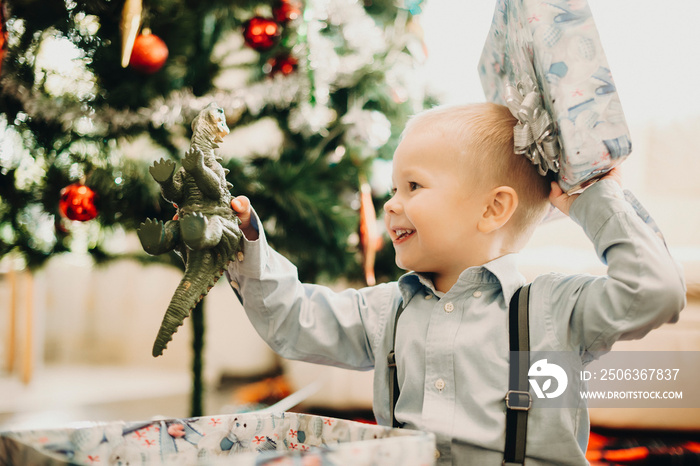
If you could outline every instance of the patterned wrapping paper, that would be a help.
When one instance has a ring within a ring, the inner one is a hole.
[[[435,438],[433,434],[417,431],[384,427],[334,418],[294,413],[246,413],[239,414],[180,419],[169,419],[136,423],[91,423],[85,426],[56,429],[30,430],[0,433],[0,465],[96,465],[140,464],[197,465],[233,464],[238,465],[290,465],[294,464],[353,465],[399,464],[404,465],[434,465]]]
[[[545,110],[554,122],[552,135],[557,139],[561,150],[558,157],[559,169],[558,177],[561,188],[568,192],[577,190],[588,181],[605,173],[623,161],[631,152],[631,142],[621,105],[590,9],[586,0],[498,0],[493,20],[478,67],[482,84],[487,100],[506,105],[507,85],[518,86],[531,81],[539,92]]]

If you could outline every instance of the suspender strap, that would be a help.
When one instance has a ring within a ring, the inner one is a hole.
[[[389,385],[391,401],[390,406],[390,414],[393,427],[401,427],[395,417],[395,408],[399,395],[399,389],[397,372],[396,367],[395,344],[396,340],[396,332],[399,318],[405,307],[402,302],[397,310],[394,325],[394,330],[392,340],[392,348],[387,357],[387,363],[389,371]]]
[[[505,397],[506,411],[506,436],[503,465],[524,464],[525,456],[528,412],[532,404],[532,398],[529,392],[528,372],[529,368],[529,325],[528,314],[530,285],[528,284],[517,290],[510,302],[509,311],[510,366],[509,381],[509,389]]]

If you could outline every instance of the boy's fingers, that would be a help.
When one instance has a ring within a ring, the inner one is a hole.
[[[556,182],[551,182],[551,189],[549,197],[550,202],[564,214],[569,215],[569,209],[571,204],[578,196],[577,194],[571,195],[566,194]]]
[[[563,191],[557,182],[553,181],[551,183],[551,195],[555,197],[556,197],[560,196],[563,192]]]
[[[604,177],[603,175],[603,179],[610,179],[616,182],[621,186],[622,186],[622,172],[619,166],[618,166],[609,171]]]
[[[231,204],[232,208],[238,213],[247,213],[250,209],[250,203],[249,199],[245,196],[239,196],[232,199]]]
[[[257,240],[259,236],[257,230],[251,226],[251,221],[252,213],[250,200],[245,196],[237,196],[231,200],[231,207],[236,213],[241,222],[240,227],[247,239],[252,241]]]

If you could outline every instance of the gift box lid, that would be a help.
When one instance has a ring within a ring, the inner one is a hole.
[[[557,172],[560,185],[568,192],[578,189],[588,181],[604,174],[625,159],[631,151],[631,143],[621,104],[587,0],[498,0],[491,27],[478,66],[481,81],[487,100],[509,106],[512,112],[520,121],[516,130],[516,153],[523,153],[543,168]]]
[[[434,464],[435,438],[433,434],[406,429],[397,429],[335,418],[295,413],[252,413],[137,422],[86,423],[84,425],[53,429],[13,431],[0,433],[0,464],[64,465],[123,464],[150,464],[214,465],[223,463],[241,465],[291,464],[295,457],[303,457],[303,463],[368,465],[375,464],[425,465]]]

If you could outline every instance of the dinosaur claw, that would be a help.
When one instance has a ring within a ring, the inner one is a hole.
[[[164,182],[171,178],[175,170],[176,164],[172,161],[162,158],[159,160],[154,162],[154,164],[149,168],[149,172],[156,181],[160,183]]]
[[[140,226],[137,231],[137,234],[143,247],[146,252],[152,255],[159,254],[164,235],[164,226],[161,221],[157,220],[146,219]]]
[[[195,213],[189,214],[183,217],[180,224],[182,237],[185,243],[193,246],[197,245],[205,238],[207,227],[209,223],[208,219],[202,213],[196,212]]]
[[[203,168],[203,159],[204,155],[201,149],[197,147],[190,147],[190,149],[186,152],[184,157],[181,161],[182,166],[186,171],[191,173]]]

